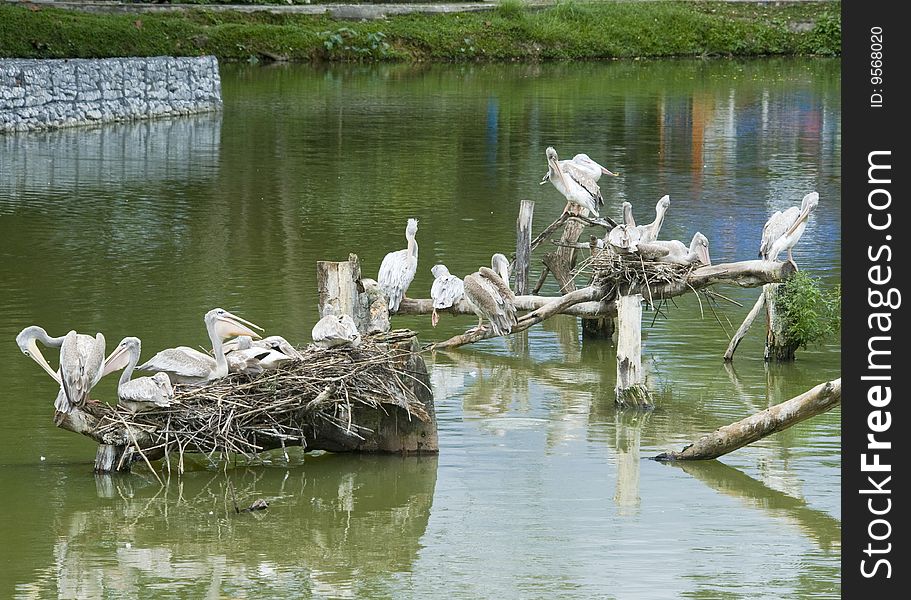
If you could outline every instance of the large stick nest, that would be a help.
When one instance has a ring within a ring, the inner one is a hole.
[[[118,438],[123,443],[137,445],[137,433],[145,433],[151,444],[143,443],[141,451],[163,449],[167,452],[234,452],[250,457],[261,450],[287,445],[306,445],[307,436],[329,423],[350,435],[360,436],[366,429],[351,420],[356,407],[384,410],[389,405],[405,410],[408,416],[426,422],[431,420],[414,387],[424,385],[421,373],[409,372],[413,331],[399,330],[383,335],[366,338],[360,346],[320,349],[312,346],[300,349],[303,359],[253,377],[235,373],[200,387],[175,386],[175,400],[171,406],[133,414],[121,406],[111,407],[99,416],[98,433]]]
[[[621,254],[610,249],[604,249],[594,255],[579,266],[578,273],[588,273],[592,278],[592,284],[607,289],[616,289],[622,294],[627,294],[634,290],[648,293],[649,287],[685,282],[690,274],[697,265],[691,264],[680,264],[648,260],[635,253]]]

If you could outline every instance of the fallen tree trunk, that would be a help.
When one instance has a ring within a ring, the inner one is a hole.
[[[658,461],[688,460],[707,460],[717,458],[774,433],[784,430],[802,421],[830,410],[841,403],[841,378],[820,384],[796,397],[762,411],[735,423],[721,427],[714,432],[705,436],[678,452],[667,452],[654,457]]]
[[[765,303],[765,295],[763,291],[759,296],[755,304],[746,317],[737,331],[731,339],[728,347],[724,355],[724,359],[727,363],[733,360],[733,356],[737,348],[751,326],[753,322]]]

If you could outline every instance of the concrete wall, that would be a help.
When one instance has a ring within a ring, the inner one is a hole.
[[[210,57],[180,57],[38,60],[0,59],[0,134],[13,131],[27,131],[198,113],[219,110],[221,106],[221,87],[217,59]]]

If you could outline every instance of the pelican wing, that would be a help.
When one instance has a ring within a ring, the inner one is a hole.
[[[387,253],[381,264],[378,275],[378,283],[388,300],[389,313],[393,313],[397,311],[401,301],[405,296],[407,289],[415,275],[417,267],[417,258],[410,256],[406,249]]]
[[[570,161],[566,165],[561,164],[561,168],[565,175],[569,176],[587,192],[595,201],[597,206],[603,206],[604,203],[600,188],[591,175]]]
[[[142,403],[151,406],[165,407],[169,406],[174,396],[173,388],[166,374],[159,373],[150,377],[140,377],[126,382],[118,387],[118,399],[131,403]]]
[[[141,365],[136,368],[140,370],[162,372],[181,377],[196,378],[207,378],[215,368],[216,362],[214,358],[192,348],[181,346],[180,347],[163,350]]]
[[[254,352],[252,353],[248,350],[239,350],[225,354],[227,362],[229,373],[241,373],[252,376],[260,374],[264,371],[263,367],[259,364],[258,357]],[[264,354],[265,350],[259,350]]]
[[[464,293],[464,282],[459,278],[453,275],[447,275],[435,279],[431,289],[431,297],[433,301],[433,307],[437,309],[443,309],[451,307],[460,301]]]
[[[274,336],[269,336],[261,340],[254,341],[253,345],[257,347],[269,348],[296,360],[303,360],[303,357],[297,349],[284,338],[275,334]]]
[[[464,281],[464,292],[465,296],[473,306],[478,315],[489,320],[495,335],[504,335],[510,333],[516,321],[516,312],[513,294],[506,284],[490,269],[482,267],[479,271],[466,277]]]
[[[63,389],[70,405],[79,405],[83,404],[91,389],[99,381],[103,369],[105,350],[105,338],[100,332],[94,337],[70,331],[65,337],[61,346],[60,357],[60,370]]]
[[[801,210],[797,207],[791,207],[784,211],[778,211],[772,215],[766,223],[763,229],[760,250],[760,256],[775,260],[777,256],[768,256],[771,250],[773,245],[781,236],[785,234],[798,218]]]

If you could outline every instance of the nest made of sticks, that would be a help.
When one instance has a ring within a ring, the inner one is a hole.
[[[428,422],[432,419],[414,389],[424,385],[424,374],[410,371],[414,331],[400,330],[365,338],[360,346],[320,349],[313,346],[300,349],[303,359],[253,377],[234,374],[199,387],[175,386],[175,399],[170,407],[132,413],[120,406],[112,407],[100,416],[97,432],[146,451],[158,450],[183,452],[231,452],[250,457],[263,450],[287,444],[306,446],[307,436],[326,424],[339,428],[346,434],[362,438],[367,429],[352,421],[354,408],[361,407],[385,411],[386,406],[395,406],[405,411],[408,417]],[[145,437],[146,443],[137,442],[137,433]]]
[[[653,286],[684,283],[692,271],[699,265],[689,264],[680,264],[647,260],[635,253],[621,254],[610,249],[605,249],[597,252],[578,266],[577,273],[586,273],[591,276],[592,284],[608,289],[616,289],[628,294],[631,290],[640,290],[646,293]]]

